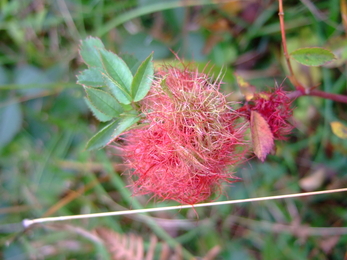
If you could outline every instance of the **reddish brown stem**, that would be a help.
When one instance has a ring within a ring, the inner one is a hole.
[[[283,51],[286,61],[289,70],[289,74],[290,74],[288,77],[293,85],[297,88],[296,89],[303,91],[304,89],[302,85],[300,83],[296,78],[293,71],[290,60],[290,57],[288,53],[286,41],[285,27],[284,22],[284,17],[283,4],[282,0],[279,0],[279,14],[278,12],[279,17],[280,25],[282,40]]]
[[[296,90],[298,91],[294,91],[288,94],[288,97],[292,98],[296,98],[302,96],[312,96],[321,97],[327,99],[333,100],[334,101],[343,103],[347,103],[347,97],[346,95],[342,95],[329,93],[323,91],[317,90],[312,90],[307,93],[303,92],[304,91]]]
[[[302,85],[296,78],[293,71],[290,60],[290,56],[287,49],[285,30],[284,20],[283,1],[279,0],[279,11],[278,16],[279,14],[280,25],[282,40],[283,50],[286,61],[289,71],[289,75],[288,77],[293,85],[295,86],[297,90],[292,92],[287,95],[291,98],[296,98],[302,96],[315,96],[324,98],[343,103],[347,103],[347,96],[343,95],[329,93],[322,91],[314,89],[309,90],[303,87]],[[347,12],[347,8],[345,4],[342,9]],[[347,24],[345,17],[344,18],[345,24]]]
[[[290,59],[287,48],[286,41],[285,29],[284,20],[284,16],[283,5],[282,0],[279,0],[279,11],[278,15],[279,15],[280,24],[282,40],[283,49],[284,55],[286,59],[287,64],[290,74],[291,77],[295,76],[291,65]]]

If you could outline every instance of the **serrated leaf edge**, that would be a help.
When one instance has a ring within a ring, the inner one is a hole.
[[[107,77],[113,81],[122,91],[126,93],[131,97],[131,83],[133,79],[133,76],[131,71],[127,64],[125,63],[123,59],[116,54],[111,51],[104,49],[104,51],[108,52],[114,55],[118,58],[121,63],[123,63],[122,65],[127,68],[130,73],[131,77],[132,77],[130,81],[129,89],[126,88],[126,86],[125,82],[122,81],[121,83],[114,81],[112,77],[108,72],[108,71],[105,66],[104,61],[104,57],[103,59],[102,54],[100,54],[102,65],[103,63],[103,68],[105,71],[106,72],[102,74],[109,76]],[[125,87],[125,91],[123,87],[123,86]],[[122,87],[121,84],[123,84],[123,85]]]
[[[76,75],[77,79],[76,83],[85,87],[96,88],[101,88],[106,86],[105,80],[103,78],[103,81],[104,85],[102,85],[95,87],[91,86],[81,83],[80,84],[79,75],[80,77],[83,73],[84,72],[91,69],[92,68],[99,68],[97,67],[90,67],[86,69],[85,69],[81,71],[80,71],[78,75]],[[103,74],[102,70],[101,72],[100,70],[101,75]]]
[[[85,89],[92,89],[96,91],[102,92],[108,95],[116,101],[114,102],[118,102],[118,100],[112,95],[105,91],[98,89],[90,87],[84,86]],[[123,111],[121,113],[118,113],[115,115],[106,114],[98,109],[97,110],[104,114],[113,118],[117,117],[123,112],[124,112],[124,110],[120,103],[119,105],[122,107]],[[90,101],[95,108],[97,108],[97,107],[93,101],[89,98],[89,95],[86,90],[88,100]],[[110,108],[113,110],[115,110],[112,107]],[[107,104],[109,106],[106,102],[105,104]]]
[[[105,47],[103,43],[100,38],[96,37],[89,36],[85,39],[84,40],[80,40],[79,51],[78,50],[79,55],[82,59],[84,63],[89,67],[87,68],[91,68],[93,67],[98,68],[98,66],[92,66],[88,64],[87,63],[83,57],[81,53],[82,49],[83,42],[88,40],[90,39],[94,39],[99,40],[103,47],[99,47],[93,46],[94,48],[99,49],[105,49]]]
[[[152,62],[153,57],[153,53],[151,53],[140,65],[137,70],[133,78],[131,86],[131,94],[135,103],[143,99],[147,94],[150,89],[151,85],[151,82],[153,78],[154,72],[154,68]],[[145,73],[148,69],[151,69],[151,75],[142,75],[141,78],[140,83],[136,90],[136,93],[134,93],[135,89],[134,91],[134,83],[138,76],[142,69]],[[147,91],[146,92],[143,96],[144,97],[138,97],[139,90],[141,89],[141,85],[143,85],[143,82],[147,80],[147,79],[150,80],[149,86]],[[151,67],[148,67],[148,65],[151,65]]]
[[[127,100],[127,103],[123,102],[119,99],[120,98],[116,96],[115,93],[112,93],[112,97],[113,96],[121,103],[126,104],[124,105],[130,104],[133,100],[131,96],[127,91],[125,93],[123,89],[119,84],[119,83],[113,80],[113,78],[106,73],[102,73],[104,77],[105,77],[109,80],[115,85],[116,85],[116,88],[117,86],[120,91],[121,89],[121,91]],[[113,92],[111,88],[108,86],[109,89]],[[106,84],[107,86],[107,83]]]
[[[109,144],[113,139],[112,138],[112,134],[110,138],[112,140],[106,141],[108,142],[104,144],[93,148],[89,147],[89,145],[93,139],[94,139],[104,131],[105,131],[114,124],[116,124],[120,121],[117,120],[115,120],[113,121],[104,127],[100,130],[94,135],[89,139],[86,145],[85,150],[89,150],[88,151],[97,149],[101,149]]]
[[[93,116],[101,122],[107,122],[113,119],[114,117],[107,115],[99,110],[87,97],[84,97],[86,103],[90,111],[92,112]],[[98,117],[95,113],[96,111],[104,116],[108,118],[111,118],[107,120],[103,120]]]
[[[132,115],[134,116],[127,116],[122,118],[121,117],[118,125],[115,129],[112,135],[113,139],[112,140],[116,139],[118,137],[125,132],[131,129],[140,119],[141,118],[137,115]],[[133,119],[131,125],[130,125],[122,130],[121,132],[117,133],[117,131],[120,127],[120,125],[122,122],[122,120],[126,120],[127,119]]]

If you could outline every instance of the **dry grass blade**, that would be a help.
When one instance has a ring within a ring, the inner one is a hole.
[[[312,196],[316,195],[329,194],[341,192],[346,192],[347,188],[340,188],[342,189],[325,190],[312,192],[298,193],[283,195],[272,196],[251,198],[247,199],[232,200],[224,201],[219,201],[206,203],[202,203],[193,205],[184,205],[163,207],[143,209],[118,211],[98,213],[84,214],[68,216],[50,217],[46,218],[28,219],[24,219],[21,224],[26,228],[34,224],[47,222],[60,221],[79,219],[94,218],[99,217],[114,216],[135,214],[153,212],[172,210],[179,210],[187,208],[193,208],[213,206],[224,205],[236,204],[250,202],[254,202],[274,200],[292,198]]]
[[[154,259],[155,252],[155,248],[158,241],[157,237],[153,235],[151,235],[150,240],[150,245],[147,253],[146,260],[149,260]]]
[[[147,250],[145,250],[144,242],[143,238],[137,235],[133,234],[120,234],[109,229],[105,228],[98,228],[93,232],[101,239],[105,245],[107,249],[110,254],[112,260],[151,260],[155,259],[166,260],[183,260],[182,247],[178,245],[175,249],[171,250],[168,244],[164,243],[158,244],[158,239],[155,235],[151,235],[150,238],[149,245]],[[206,257],[198,259],[213,260],[217,256],[220,251],[220,246],[215,246],[207,253]],[[155,253],[157,247],[161,249],[160,250],[157,257]]]
[[[204,256],[203,260],[212,260],[216,258],[214,257],[217,257],[221,250],[221,247],[218,245],[215,246],[209,250],[205,257]]]
[[[144,259],[144,248],[143,241],[142,237],[132,234],[127,235],[123,235],[108,229],[104,228],[97,228],[95,231],[96,233],[104,243],[110,254],[112,260],[128,260],[126,259],[140,260]]]
[[[170,250],[169,246],[165,243],[163,243],[162,246],[160,257],[159,259],[162,260],[168,259],[170,254]]]

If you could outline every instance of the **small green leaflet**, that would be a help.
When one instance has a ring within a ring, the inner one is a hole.
[[[104,48],[104,46],[100,39],[91,37],[89,37],[82,41],[80,49],[80,54],[87,65],[91,67],[95,67],[102,68],[103,66],[102,62],[100,58],[99,50]]]
[[[150,54],[146,59],[139,67],[133,79],[131,86],[131,91],[132,97],[135,102],[139,101],[144,98],[147,94],[151,86],[154,73],[154,69],[152,61],[153,55],[154,54]]]
[[[124,95],[130,95],[131,91],[131,83],[133,79],[133,76],[130,70],[123,60],[115,54],[109,51],[101,49],[100,54],[104,69],[105,69],[107,78],[111,80],[120,90]],[[116,98],[119,99],[117,95],[116,94]]]
[[[120,103],[128,105],[129,104],[132,102],[132,98],[128,92],[124,91],[118,87],[118,84],[110,77],[106,74],[103,74],[103,75],[105,82],[113,96],[115,96]]]
[[[122,106],[119,104],[117,100],[108,93],[104,91],[97,89],[86,87],[85,88],[85,92],[86,90],[88,100],[90,101],[95,108],[105,115],[112,117],[117,117],[124,111]]]
[[[129,115],[120,119],[119,123],[117,127],[113,133],[113,138],[115,138],[117,137],[124,132],[130,128],[137,123],[140,119],[137,115]]]
[[[117,119],[106,126],[102,129],[89,140],[86,146],[86,149],[89,150],[99,149],[102,148],[108,144],[112,139],[113,134],[118,124],[118,123]]]
[[[102,73],[100,68],[92,67],[83,71],[77,76],[78,80],[77,83],[82,85],[90,87],[94,87],[96,88],[106,86]]]
[[[337,58],[336,57],[330,50],[329,52],[329,50],[317,47],[312,47],[314,48],[306,48],[298,49],[289,54],[293,59],[302,64],[308,66],[321,66]]]
[[[108,144],[117,137],[124,132],[129,129],[139,121],[141,119],[136,115],[131,115],[131,114],[126,116],[112,122],[106,126],[102,129],[89,140],[86,147],[87,150],[99,149],[102,148]]]
[[[107,115],[106,115],[98,110],[86,97],[84,99],[87,105],[92,112],[95,117],[100,121],[102,122],[106,122],[112,120],[112,117]]]
[[[127,54],[121,54],[119,55],[127,65],[129,68],[132,74],[135,75],[138,68],[141,64],[141,61],[140,61],[135,57],[133,55]]]

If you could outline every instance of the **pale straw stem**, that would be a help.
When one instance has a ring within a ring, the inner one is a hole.
[[[61,221],[79,219],[94,218],[101,217],[114,216],[136,214],[164,211],[173,210],[180,210],[182,209],[215,206],[234,204],[263,201],[274,200],[280,199],[293,198],[326,194],[342,192],[346,192],[347,188],[340,188],[342,189],[337,189],[320,191],[300,193],[283,195],[271,196],[254,198],[234,200],[222,201],[203,203],[192,205],[184,205],[163,207],[143,209],[129,210],[118,211],[98,213],[85,214],[68,216],[50,217],[44,218],[30,219],[24,219],[22,222],[23,226],[26,228],[34,224],[48,222]]]

